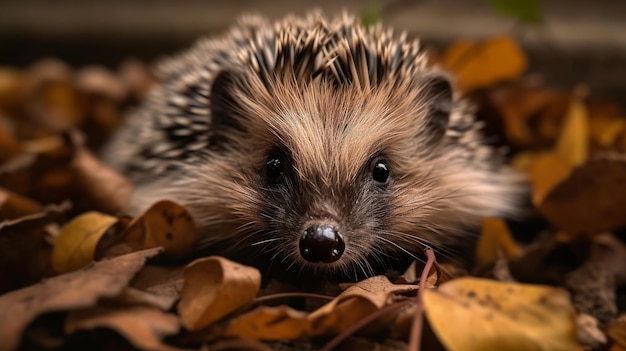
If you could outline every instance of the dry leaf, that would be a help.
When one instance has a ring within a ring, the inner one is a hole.
[[[176,334],[180,329],[180,322],[176,315],[163,312],[155,308],[143,306],[133,306],[122,309],[118,309],[105,307],[95,307],[71,311],[67,318],[65,329],[67,333],[73,333],[80,330],[89,330],[99,328],[108,328],[114,330],[120,334],[134,346],[143,350],[168,351],[181,350],[163,343],[162,338]]]
[[[614,341],[617,346],[621,347],[621,349],[626,350],[626,319],[624,316],[620,316],[615,322],[608,326],[606,332],[610,338],[610,339]]]
[[[532,201],[535,206],[539,206],[550,192],[557,185],[570,174],[572,167],[555,154],[546,152],[544,153],[538,154],[531,164],[530,169],[530,177],[532,185]]]
[[[78,216],[62,227],[61,232],[55,243],[52,254],[52,266],[57,273],[64,273],[73,271],[81,268],[93,261],[97,246],[102,237],[112,230],[118,222],[118,218],[93,211]]]
[[[209,351],[270,351],[274,350],[274,349],[260,341],[247,339],[227,339],[212,343],[209,347]]]
[[[563,160],[574,167],[582,164],[587,160],[589,152],[589,122],[586,108],[580,100],[575,98],[571,102],[569,110],[565,119],[561,134],[555,147],[555,153]]]
[[[135,288],[160,296],[172,298],[174,300],[178,300],[184,283],[183,278],[183,271],[184,267],[166,267],[151,265],[146,265],[134,278],[130,285]]]
[[[596,157],[580,167],[575,167],[569,176],[554,186],[538,204],[539,210],[554,226],[571,234],[585,233],[590,234],[607,232],[626,226],[626,186],[626,157],[606,155]]]
[[[486,218],[482,220],[482,228],[479,240],[476,249],[476,258],[479,266],[482,266],[494,263],[498,258],[498,253],[503,252],[506,258],[513,258],[518,257],[521,253],[521,251],[511,234],[506,224],[503,220],[494,218]]]
[[[221,257],[209,257],[196,260],[186,267],[184,274],[184,285],[181,294],[181,300],[178,306],[178,312],[186,328],[190,330],[199,330],[215,322],[249,302],[256,296],[260,288],[261,275],[255,268],[244,266]]]
[[[351,286],[336,298],[322,307],[310,314],[309,318],[313,327],[312,332],[316,335],[329,335],[338,333],[346,329],[373,312],[393,302],[398,295],[414,294],[418,290],[418,285],[400,284],[393,284],[384,276],[376,276],[357,283]]]
[[[122,235],[122,244],[135,249],[147,248],[160,246],[164,248],[164,255],[176,258],[183,257],[191,253],[196,243],[197,237],[197,230],[190,215],[184,207],[168,200],[163,200],[154,204],[140,216],[133,220],[128,229]]]
[[[452,351],[461,350],[465,351],[502,350],[512,351],[517,350],[531,350],[570,351],[579,349],[576,333],[577,329],[574,311],[569,302],[569,296],[564,290],[540,286],[496,282],[484,279],[470,278],[461,278],[442,285],[437,289],[429,289],[425,291],[424,298],[425,313],[433,330],[447,350]]]
[[[11,131],[10,132],[2,119],[2,114],[0,114],[0,163],[7,161],[17,156],[23,152],[22,144],[16,139]]]
[[[287,306],[270,307],[268,306],[262,306],[247,313],[232,319],[228,324],[224,332],[224,336],[233,336],[251,339],[269,340],[296,339],[312,335],[311,329],[312,327],[311,322],[307,317],[307,313],[295,310]]]
[[[8,219],[15,219],[21,217],[38,213],[42,211],[43,207],[35,201],[5,189],[0,188],[0,221]]]
[[[520,78],[527,66],[527,60],[522,50],[512,38],[503,36],[492,38],[480,43],[458,42],[447,48],[442,58],[442,65],[455,74],[459,88],[466,92],[491,86],[503,81],[512,81]]]
[[[39,213],[0,223],[0,293],[34,283],[45,277],[53,274],[50,264],[51,248],[47,241],[51,226],[56,225],[62,218],[64,213],[68,211],[70,206],[67,202],[58,206],[49,206]]]
[[[100,298],[117,296],[127,285],[136,272],[141,269],[147,259],[156,256],[161,249],[151,249],[96,263],[82,270],[73,272],[48,279],[39,284],[5,294],[0,297],[0,326],[0,338],[3,342],[2,346],[7,350],[17,349],[23,331],[36,317],[45,313],[89,307],[95,305]]]
[[[73,160],[70,166],[75,180],[73,190],[76,194],[74,197],[80,200],[79,207],[93,209],[112,214],[122,213],[129,201],[132,190],[132,184],[124,177],[98,160],[94,155],[82,147],[78,147]]]
[[[107,301],[107,305],[122,306],[136,306],[138,305],[154,307],[164,311],[169,311],[178,300],[178,296],[159,295],[137,289],[130,286],[121,291],[120,295],[111,300]],[[131,281],[130,285],[132,285]]]

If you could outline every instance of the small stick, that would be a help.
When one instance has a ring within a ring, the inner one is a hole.
[[[418,294],[415,299],[415,311],[410,336],[408,350],[413,351],[420,351],[422,332],[424,303],[423,305],[423,294],[426,288],[426,281],[431,268],[436,261],[434,253],[431,248],[427,247],[425,250],[427,258],[427,261],[420,278]]]

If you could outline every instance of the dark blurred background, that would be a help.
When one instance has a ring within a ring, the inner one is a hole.
[[[386,1],[326,0],[322,1],[282,0],[269,1],[239,0],[204,1],[198,0],[75,0],[71,1],[17,0],[0,0],[0,65],[24,66],[44,57],[57,57],[73,65],[98,64],[114,67],[127,58],[134,57],[149,61],[187,46],[197,37],[218,33],[231,25],[241,13],[259,13],[271,18],[278,18],[288,13],[302,14],[313,8],[318,8],[331,15],[345,9],[369,19],[379,20],[398,29],[405,29],[412,35],[420,37],[427,46],[440,47],[454,40],[466,38],[478,39],[497,34],[511,34],[520,41],[529,54],[532,71],[542,74],[550,86],[569,88],[580,82],[588,83],[593,95],[611,98],[626,106],[626,0],[543,0],[404,0]]]

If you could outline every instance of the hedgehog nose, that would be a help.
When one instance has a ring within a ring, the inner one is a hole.
[[[311,226],[304,230],[299,242],[299,249],[302,256],[307,261],[315,263],[319,262],[330,263],[338,260],[344,252],[345,246],[343,237],[334,226],[327,224],[317,224]]]

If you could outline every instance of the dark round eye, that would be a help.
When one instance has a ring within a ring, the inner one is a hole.
[[[389,168],[386,162],[382,160],[381,160],[374,162],[374,166],[372,172],[372,178],[376,181],[380,183],[387,183],[389,177],[390,171],[389,173]]]
[[[283,171],[285,167],[285,159],[279,156],[276,156],[269,159],[266,164],[266,175],[267,179],[271,182],[275,182],[281,179],[283,175]]]

